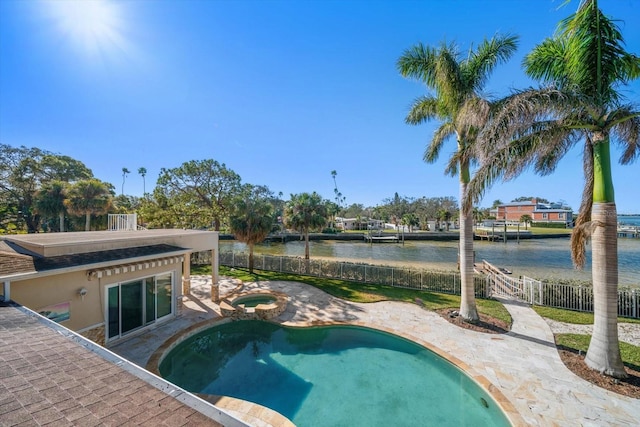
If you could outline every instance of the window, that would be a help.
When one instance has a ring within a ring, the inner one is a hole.
[[[542,219],[548,219],[548,213],[542,213]]]
[[[158,275],[127,282],[122,282],[108,287],[106,295],[107,299],[107,340],[118,338],[145,325],[151,324],[173,312],[173,273],[166,273]]]
[[[559,219],[565,219],[565,214],[566,213],[562,212],[558,214]]]

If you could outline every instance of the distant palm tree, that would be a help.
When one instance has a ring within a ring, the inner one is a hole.
[[[610,140],[613,136],[623,149],[620,163],[629,164],[640,156],[640,113],[634,105],[624,104],[618,87],[640,76],[640,58],[625,51],[623,38],[615,23],[601,12],[595,0],[582,0],[576,13],[561,22],[555,37],[544,40],[525,58],[524,65],[528,75],[554,86],[517,92],[504,100],[501,113],[496,115],[492,126],[486,130],[483,138],[491,140],[493,149],[469,186],[469,199],[477,197],[495,180],[501,177],[506,180],[514,178],[532,164],[537,173],[544,175],[553,172],[563,156],[579,141],[584,142],[585,183],[581,207],[572,236],[572,258],[577,268],[584,265],[586,239],[591,236],[594,301],[594,329],[585,361],[591,368],[615,377],[627,377],[620,355],[617,325],[618,287],[617,214],[611,170]]]
[[[123,196],[124,192],[124,186],[126,177],[130,172],[127,167],[123,167],[122,170],[122,176],[123,178],[122,187],[121,193]]]
[[[525,224],[525,230],[527,230],[527,225],[532,223],[532,218],[530,215],[526,214],[525,214],[520,217],[520,222]]]
[[[143,196],[147,195],[146,194],[146,186],[145,177],[147,173],[147,169],[145,167],[141,167],[139,168],[138,169],[138,173],[142,176],[143,180]]]
[[[286,204],[285,211],[285,224],[289,227],[299,230],[304,234],[305,246],[305,259],[309,261],[309,230],[320,228],[326,224],[327,216],[326,205],[316,192],[310,193],[292,194],[290,201]]]
[[[36,194],[35,201],[35,210],[42,216],[51,216],[59,218],[59,231],[64,232],[64,220],[66,211],[65,202],[67,196],[66,191],[67,184],[65,182],[54,180],[44,184]]]
[[[456,45],[442,43],[438,48],[419,44],[404,52],[396,64],[402,76],[422,81],[434,94],[417,98],[406,118],[407,123],[416,125],[435,119],[441,120],[441,125],[436,131],[430,144],[425,151],[424,160],[431,163],[436,161],[445,141],[454,137],[458,146],[445,172],[452,175],[458,174],[460,182],[460,236],[461,280],[462,284],[460,314],[463,319],[470,322],[477,322],[479,318],[475,301],[475,291],[473,281],[473,236],[472,205],[463,203],[467,185],[470,179],[470,165],[474,161],[473,150],[479,127],[483,126],[488,117],[490,103],[482,97],[483,86],[496,65],[509,59],[517,48],[517,37],[508,35],[485,40],[474,50],[470,49],[467,57],[462,57]]]
[[[244,195],[237,197],[232,203],[230,218],[230,223],[231,233],[234,234],[235,239],[246,244],[249,249],[249,272],[253,274],[254,264],[254,245],[263,241],[271,231],[274,223],[274,219],[273,206],[268,199],[253,191],[247,191]]]
[[[472,213],[475,224],[477,225],[477,224],[485,219],[485,212],[481,209],[477,207],[474,207],[473,209],[473,213]]]
[[[68,198],[65,201],[65,205],[71,214],[78,215],[85,215],[85,231],[89,231],[91,215],[98,215],[107,213],[112,204],[112,194],[109,188],[108,184],[96,179],[89,179],[76,182],[69,189],[67,194]]]

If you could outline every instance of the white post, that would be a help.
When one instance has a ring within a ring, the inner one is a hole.
[[[183,267],[182,278],[182,295],[191,295],[191,279],[190,274],[191,252],[184,255]]]
[[[212,248],[211,253],[211,260],[212,272],[211,276],[212,280],[211,291],[211,300],[216,303],[220,301],[219,288],[219,262],[217,250]]]
[[[9,280],[5,280],[3,283],[3,297],[5,302],[7,302],[11,299],[10,292],[10,282]]]

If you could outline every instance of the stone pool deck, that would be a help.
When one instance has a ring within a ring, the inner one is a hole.
[[[340,323],[347,323],[385,330],[417,341],[454,362],[480,383],[503,405],[514,425],[549,426],[637,426],[640,418],[640,400],[619,395],[600,388],[578,377],[565,367],[556,350],[550,326],[528,306],[510,301],[503,301],[513,318],[512,331],[503,335],[483,334],[454,326],[436,314],[413,304],[397,302],[382,302],[366,304],[348,302],[331,296],[313,287],[300,283],[275,281],[244,284],[242,291],[269,290],[286,293],[291,298],[286,311],[274,320],[286,325],[301,326]],[[205,277],[194,277],[192,281],[192,294],[184,297],[184,311],[179,317],[148,332],[120,343],[110,349],[125,358],[144,367],[154,353],[168,338],[196,323],[221,317],[219,307],[210,301],[209,284]],[[238,290],[239,282],[221,278],[221,296]],[[251,423],[262,426],[279,424],[267,421]]]

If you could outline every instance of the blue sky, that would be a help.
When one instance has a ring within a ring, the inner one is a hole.
[[[497,33],[519,34],[520,49],[508,64],[498,67],[487,86],[488,95],[497,97],[532,84],[519,68],[523,56],[554,31],[558,22],[576,9],[577,0],[562,8],[563,0],[507,1],[486,0],[426,1],[277,1],[153,0],[105,1],[87,7],[82,0],[1,0],[0,5],[0,142],[14,146],[34,146],[82,160],[98,178],[112,183],[120,194],[123,166],[132,170],[123,188],[126,194],[143,195],[142,179],[136,172],[141,165],[147,169],[146,189],[151,192],[161,167],[174,168],[186,161],[213,158],[237,172],[246,183],[263,184],[287,197],[292,193],[317,191],[326,198],[333,199],[332,169],[337,171],[338,186],[348,202],[374,206],[395,193],[411,197],[458,196],[458,180],[444,175],[445,161],[454,149],[453,141],[443,149],[439,163],[425,164],[421,158],[437,124],[409,126],[403,120],[413,100],[426,92],[422,84],[402,78],[394,65],[404,50],[419,42],[435,45],[444,40],[455,42],[463,49]],[[578,210],[583,182],[580,150],[574,150],[562,161],[556,173],[543,179],[528,172],[510,183],[494,185],[480,205],[489,207],[495,198],[507,202],[519,196],[539,196],[566,203]],[[619,22],[629,51],[640,55],[640,2],[633,0],[601,0],[600,7]],[[640,213],[639,163],[628,166],[615,165],[613,172],[619,213]],[[624,89],[629,101],[640,103],[640,81]]]

